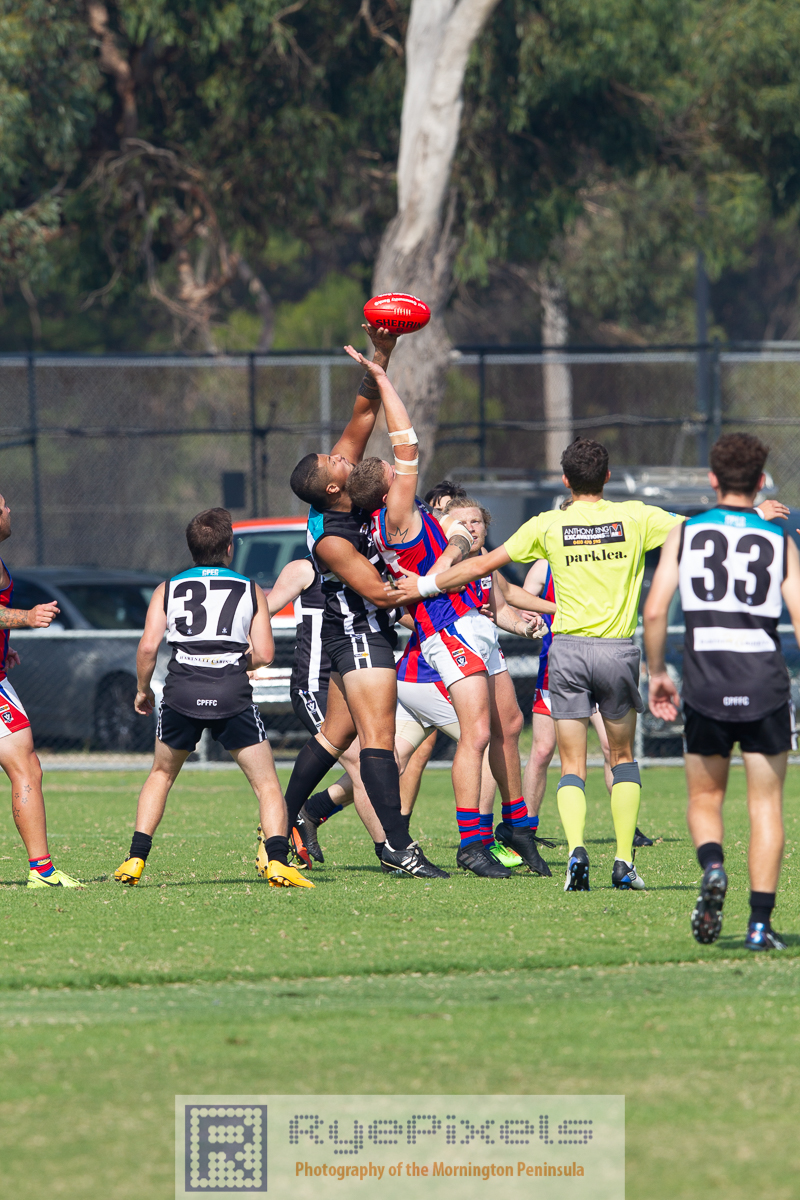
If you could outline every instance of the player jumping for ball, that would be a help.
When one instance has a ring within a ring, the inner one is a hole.
[[[794,742],[790,680],[777,629],[784,600],[800,644],[800,557],[795,543],[777,523],[766,520],[752,507],[762,486],[768,448],[752,435],[736,432],[722,437],[711,449],[709,478],[718,500],[717,507],[693,517],[668,535],[644,610],[644,641],[650,673],[649,706],[655,716],[674,721],[680,701],[677,688],[666,669],[664,653],[669,609],[675,590],[679,589],[685,624],[682,689],[685,730],[685,762],[689,799],[687,819],[703,875],[691,926],[696,940],[707,945],[719,937],[728,882],[723,865],[723,810],[732,746],[739,741],[744,759],[751,834],[749,847],[750,915],[745,945],[754,952],[787,948],[771,925],[784,845],[782,805],[788,753]]]
[[[447,690],[458,717],[461,734],[452,767],[460,841],[457,864],[479,875],[504,877],[509,873],[492,859],[480,836],[479,805],[483,754],[489,744],[492,772],[500,787],[503,803],[503,821],[500,836],[538,873],[542,864],[527,822],[516,739],[505,736],[502,727],[502,706],[498,703],[496,678],[507,670],[493,624],[479,611],[489,599],[489,589],[473,582],[463,593],[415,603],[409,607],[421,645],[421,657],[435,670]],[[379,388],[395,457],[394,467],[379,459],[368,459],[353,471],[347,483],[349,495],[372,511],[372,536],[394,580],[402,579],[405,567],[424,572],[442,565],[440,559],[451,544],[460,542],[462,556],[471,553],[473,537],[467,528],[454,522],[446,532],[415,495],[418,476],[417,438],[404,405],[379,363],[370,363],[350,345],[346,352],[366,367]],[[517,597],[507,597],[520,607],[549,610],[553,607],[517,589]]]
[[[233,553],[233,537],[230,513],[218,508],[199,513],[187,526],[186,539],[195,566],[158,586],[153,593],[137,655],[138,682],[135,709],[142,716],[153,714],[155,703],[151,680],[164,634],[172,648],[158,719],[154,762],[139,798],[129,857],[115,872],[117,882],[138,885],[174,781],[205,730],[230,752],[247,778],[259,802],[260,818],[259,874],[273,886],[313,887],[287,860],[286,809],[265,730],[253,698],[247,672],[269,664],[274,656],[274,645],[266,599],[256,583],[230,570]]]

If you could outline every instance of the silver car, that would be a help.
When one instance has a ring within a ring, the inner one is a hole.
[[[12,630],[11,645],[20,654],[21,664],[9,672],[9,682],[15,687],[30,718],[36,745],[59,749],[93,749],[109,751],[142,751],[152,749],[156,721],[136,715],[132,706],[136,691],[136,653],[152,592],[164,577],[148,573],[80,567],[24,568],[13,570],[13,607],[26,609],[56,599],[61,612],[48,629]],[[159,656],[156,676],[162,678],[167,656],[166,642]]]

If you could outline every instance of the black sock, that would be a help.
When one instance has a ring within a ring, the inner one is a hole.
[[[381,842],[375,842],[374,845],[376,855],[381,862],[382,860],[382,850],[385,843]]]
[[[377,816],[383,827],[387,840],[393,849],[405,849],[411,843],[401,811],[398,767],[392,751],[372,748],[365,748],[360,751],[360,766],[362,781]]]
[[[342,810],[342,806],[334,803],[330,798],[328,790],[315,793],[309,798],[304,807],[309,816],[315,823],[320,824]]]
[[[268,861],[275,860],[284,865],[288,865],[288,838],[285,836],[278,835],[265,839],[264,843]]]
[[[724,861],[724,853],[721,845],[716,843],[705,843],[697,848],[697,856],[699,864],[704,870],[711,865],[721,865]]]
[[[297,815],[314,790],[330,769],[334,767],[338,760],[319,743],[316,738],[312,738],[302,749],[296,759],[285,794],[288,816],[288,831],[296,824]]]
[[[137,830],[133,834],[129,856],[130,858],[137,857],[146,861],[152,846],[152,836]]]
[[[769,893],[750,891],[750,921],[762,923],[768,926],[770,925],[772,911],[775,907],[776,893]]]

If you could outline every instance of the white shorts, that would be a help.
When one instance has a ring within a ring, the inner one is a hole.
[[[407,682],[398,680],[398,702],[396,712],[396,734],[416,747],[421,744],[433,729],[441,730],[457,742],[460,736],[460,729],[456,712],[444,688],[433,682]]]
[[[14,688],[13,688],[5,678],[0,684],[0,738],[4,737],[30,727],[30,723],[23,706]]]
[[[505,657],[500,647],[498,631],[495,624],[476,610],[472,610],[444,629],[427,638],[421,645],[421,652],[426,661],[440,676],[447,689],[456,681],[485,671],[490,675],[497,675],[507,670]]]

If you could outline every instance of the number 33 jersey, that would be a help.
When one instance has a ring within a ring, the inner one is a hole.
[[[167,581],[165,586],[164,603],[167,622],[166,639],[173,647],[164,687],[164,703],[183,715],[213,719],[236,716],[252,704],[252,690],[247,674],[248,635],[257,608],[256,583],[226,568],[196,566]]]
[[[679,586],[686,627],[683,670],[683,696],[690,706],[706,716],[729,721],[755,721],[769,714],[790,700],[790,681],[777,630],[782,608],[781,586],[786,576],[787,545],[785,532],[775,523],[762,520],[754,510],[721,506],[687,520],[682,529],[679,553]]]

